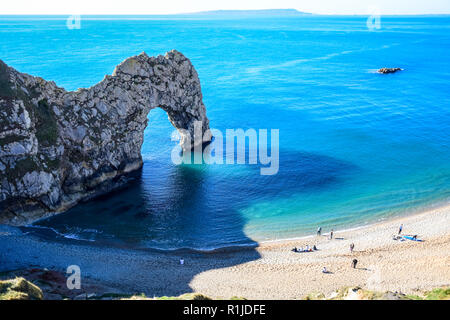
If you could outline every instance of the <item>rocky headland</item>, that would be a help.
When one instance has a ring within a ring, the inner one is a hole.
[[[174,50],[164,56],[150,57],[144,53],[127,59],[117,66],[112,75],[108,75],[99,83],[89,88],[68,92],[51,81],[19,72],[0,61],[0,223],[20,225],[64,211],[78,203],[124,185],[127,180],[127,174],[142,167],[141,147],[148,114],[151,109],[159,107],[167,112],[169,120],[180,133],[180,145],[186,150],[211,139],[209,132],[209,122],[203,102],[200,81],[197,73],[190,61],[181,53]],[[194,138],[194,123],[201,123],[201,138]]]

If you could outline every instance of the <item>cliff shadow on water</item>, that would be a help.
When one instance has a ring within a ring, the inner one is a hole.
[[[7,238],[0,252],[1,263],[0,271],[34,267],[54,269],[64,271],[70,264],[79,266],[83,277],[100,280],[103,284],[127,293],[144,293],[149,296],[175,296],[193,291],[190,283],[198,275],[209,270],[224,268],[260,259],[259,253],[255,250],[257,243],[247,237],[243,231],[245,223],[237,211],[227,211],[229,225],[217,223],[214,211],[208,216],[207,211],[195,210],[195,205],[205,200],[206,181],[204,172],[187,166],[175,167],[163,185],[152,186],[152,173],[159,169],[147,170],[145,164],[143,169],[132,174],[132,181],[124,188],[80,204],[66,212],[38,222],[31,226],[19,227],[22,232],[33,236],[34,241],[24,243]],[[222,248],[212,249],[223,241],[220,234],[220,228],[228,241],[236,240],[234,244]],[[184,259],[184,264],[180,265],[180,259]],[[155,173],[155,179],[161,178]]]
[[[39,253],[24,247],[21,262],[49,267],[64,268],[71,264],[79,265],[84,274],[95,279],[106,279],[112,284],[133,292],[143,292],[149,295],[166,295],[171,296],[193,291],[191,283],[195,277],[207,271],[224,268],[261,259],[257,249],[258,243],[246,235],[245,229],[248,222],[241,210],[258,201],[273,201],[280,197],[332,188],[344,178],[346,174],[357,169],[354,165],[328,156],[302,152],[282,151],[280,155],[280,172],[273,176],[260,176],[259,166],[249,165],[232,166],[196,165],[172,165],[168,159],[156,159],[144,162],[143,169],[133,174],[132,179],[125,188],[80,204],[65,213],[41,221],[30,227],[21,229],[51,242],[36,248]],[[66,244],[76,245],[62,250],[57,246]],[[180,265],[179,258],[184,258],[184,265]]]

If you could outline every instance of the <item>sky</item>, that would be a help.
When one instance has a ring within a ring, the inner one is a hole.
[[[372,14],[375,10],[380,14],[440,14],[445,13],[450,14],[450,0],[220,0],[97,0],[15,0],[7,1],[3,0],[0,9],[0,15],[5,14],[165,14],[184,13],[214,10],[238,10],[261,9],[284,9],[291,8],[306,12],[322,14]]]

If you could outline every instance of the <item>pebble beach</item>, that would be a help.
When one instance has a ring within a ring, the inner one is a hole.
[[[109,247],[76,241],[50,241],[24,233],[16,228],[4,226],[0,227],[0,272],[36,267],[64,271],[70,265],[79,265],[82,273],[82,279],[99,282],[115,292],[144,293],[149,296],[173,296],[191,292],[198,292],[214,298],[228,299],[235,296],[250,299],[302,299],[305,295],[316,292],[328,294],[344,286],[360,286],[370,290],[384,291],[388,290],[412,294],[437,287],[450,285],[450,205],[425,212],[378,223],[356,229],[344,231],[335,230],[332,240],[324,229],[321,235],[289,240],[260,243],[257,248],[237,248],[211,252],[136,250]],[[393,240],[400,224],[404,224],[402,235],[416,235],[423,241]],[[313,252],[291,252],[292,248],[316,245],[318,250]],[[358,259],[357,268],[351,268],[352,259]],[[353,253],[349,248],[351,243],[356,244]],[[324,266],[330,273],[321,273]],[[180,258],[184,259],[184,264],[180,265]]]

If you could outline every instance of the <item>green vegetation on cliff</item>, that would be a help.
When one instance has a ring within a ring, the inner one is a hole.
[[[139,294],[129,294],[121,292],[112,293],[109,287],[102,288],[100,284],[96,282],[90,284],[85,282],[83,290],[74,292],[66,288],[65,283],[66,279],[63,273],[57,271],[34,269],[29,270],[19,270],[0,273],[0,277],[5,278],[11,277],[14,279],[4,280],[0,280],[0,300],[42,300],[43,298],[53,300],[123,300],[213,300],[212,298],[200,293],[187,293],[177,296],[169,296],[151,297],[143,293]],[[321,293],[312,293],[304,297],[305,300],[450,300],[450,287],[436,288],[430,291],[423,291],[414,295],[407,295],[400,292],[367,290],[360,287],[344,287],[335,291],[328,295]],[[244,298],[234,296],[227,300],[247,300]]]
[[[410,299],[415,300],[450,300],[450,287],[448,288],[437,288],[430,291],[425,292],[423,296],[414,295],[410,295],[406,296]]]
[[[38,106],[34,110],[34,114],[36,118],[37,122],[36,127],[36,136],[38,140],[40,145],[47,146],[51,146],[56,144],[58,136],[58,130],[54,113],[51,109],[46,99],[38,101]]]
[[[2,61],[0,59],[0,98],[10,98],[14,96],[14,91],[11,87],[10,81],[9,78],[9,73],[7,65]]]
[[[388,291],[382,292],[363,289],[359,287],[344,287],[334,292],[328,296],[322,293],[312,293],[304,297],[305,300],[450,300],[450,288],[438,288],[425,292],[421,295],[408,295],[401,293]]]
[[[140,295],[134,295],[130,297],[121,299],[124,300],[212,300],[211,298],[199,293],[189,293],[174,297],[163,296],[161,297],[150,298],[145,296],[144,294]]]

